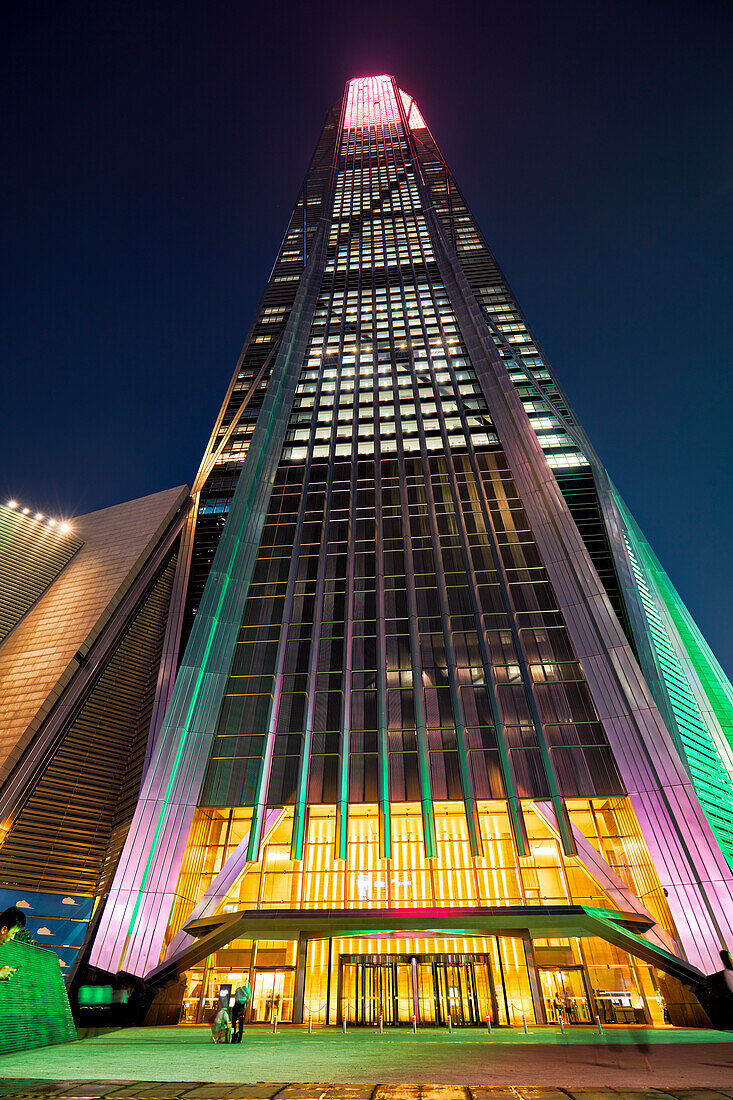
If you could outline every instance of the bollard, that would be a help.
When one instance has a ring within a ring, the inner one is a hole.
[[[453,1034],[452,1033],[452,1019],[450,1014],[448,1014],[447,1019],[448,1029],[449,1033]]]
[[[309,1034],[312,1034],[312,1016],[313,1015],[309,1014],[308,1021],[308,1030]]]
[[[273,1034],[277,1034],[278,1020],[278,1016],[276,1011],[273,1015]]]
[[[486,1018],[487,1031],[490,1036],[492,1033],[492,1026],[491,1019],[489,1015],[487,1015]]]
[[[528,1030],[526,1016],[527,1015],[523,1015],[523,1021],[524,1033],[528,1035]]]
[[[561,1033],[564,1037],[565,1033],[565,1027],[564,1020],[562,1016],[559,1017],[559,1022]]]
[[[343,1019],[343,1034],[346,1035],[347,1031],[347,1021],[345,1016]]]
[[[413,1033],[416,1034],[417,1032],[417,1019],[415,1014],[413,1013],[412,1017]]]
[[[598,1033],[602,1035],[603,1033],[603,1028],[600,1019],[598,1015],[596,1015],[595,1018],[598,1030]]]
[[[379,1018],[379,1026],[380,1034],[383,1034],[383,1015],[384,1014],[380,1013]]]

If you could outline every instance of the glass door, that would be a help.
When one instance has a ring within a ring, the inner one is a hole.
[[[436,961],[432,963],[435,1007],[435,1021],[441,1025],[447,1025],[449,1015],[453,1025],[475,1025],[481,1023],[481,1011],[478,994],[475,970],[475,964],[472,960],[463,962],[448,962]]]
[[[362,965],[362,983],[363,995],[361,1009],[362,1018],[359,1022],[375,1025],[382,1019],[384,1025],[391,1025],[398,1022],[398,1000],[395,962],[379,960],[375,962],[366,959]]]
[[[279,1021],[291,1020],[292,1011],[292,974],[282,971],[256,971],[252,1001],[251,1023],[271,1023],[276,1014]]]
[[[410,964],[394,958],[352,957],[341,960],[341,1018],[352,1024],[378,1026],[381,1016],[384,1026],[411,1022],[414,1006],[412,990],[412,974]]]
[[[436,1017],[437,1003],[435,995],[435,987],[432,963],[423,959],[418,962],[418,996],[419,1022],[424,1025],[436,1023]]]
[[[542,993],[545,1003],[548,1021],[559,1023],[561,1017],[566,1024],[582,1024],[591,1022],[591,1015],[582,967],[551,969],[538,968]]]
[[[443,956],[342,956],[340,962],[340,1019],[358,1025],[378,1025],[381,1015],[384,1025],[411,1025],[414,1014],[421,1025],[436,1024],[446,1026],[449,1015],[453,1024],[472,1026],[483,1024],[491,1011],[491,982],[488,959],[484,956],[447,955]]]
[[[470,957],[454,956],[450,957],[423,957],[418,964],[418,1002],[420,1023],[446,1026],[449,1013],[453,1025],[475,1026],[485,1023],[487,1015],[492,1017],[490,976],[488,971],[489,961],[483,956]]]
[[[396,962],[395,966],[396,988],[396,1005],[397,1015],[394,1023],[411,1025],[413,1013],[415,1012],[412,965],[408,962]]]

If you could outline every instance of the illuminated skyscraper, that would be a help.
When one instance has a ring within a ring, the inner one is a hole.
[[[255,1018],[373,1021],[420,1022],[548,1019],[561,999],[571,1020],[661,1021],[660,996],[676,1019],[693,1019],[676,978],[694,982],[719,969],[719,948],[733,945],[733,690],[595,455],[415,103],[388,75],[353,80],[330,112],[195,483],[194,506],[183,534],[140,800],[96,932],[90,962],[108,971],[125,970],[157,982],[186,973],[185,1014],[199,1019],[218,984],[252,974]]]

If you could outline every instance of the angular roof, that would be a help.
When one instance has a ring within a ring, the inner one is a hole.
[[[106,624],[187,496],[189,488],[181,486],[77,517],[73,525],[74,533],[84,544],[0,646],[0,697],[3,706],[0,721],[0,784],[4,782],[77,669]]]

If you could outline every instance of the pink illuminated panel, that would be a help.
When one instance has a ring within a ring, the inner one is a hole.
[[[411,129],[425,129],[426,125],[414,99],[407,93],[400,89],[400,94],[410,130]]]
[[[344,129],[356,129],[376,125],[397,124],[400,120],[398,106],[391,77],[386,74],[372,77],[358,78],[349,82],[344,125]]]

